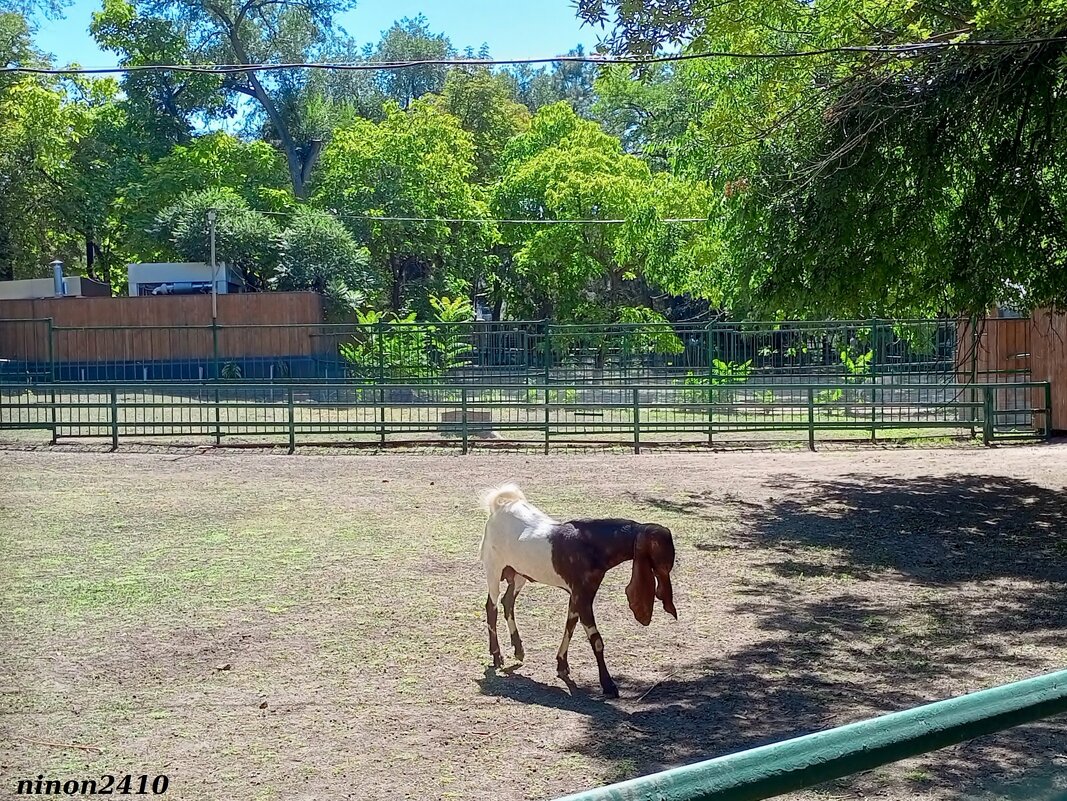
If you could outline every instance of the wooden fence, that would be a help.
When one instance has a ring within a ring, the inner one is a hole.
[[[1059,431],[1067,431],[1067,314],[1054,314],[1050,312],[1036,312],[1033,317],[1031,325],[1031,372],[1032,380],[1049,382],[1052,386],[1051,395],[1051,407],[1052,429]]]
[[[12,360],[40,362],[81,362],[166,361],[186,359],[211,359],[216,353],[209,295],[115,298],[64,298],[0,301],[0,357]],[[218,357],[225,358],[308,356],[314,352],[313,327],[324,322],[321,296],[311,292],[218,295]],[[43,320],[51,318],[53,332]]]
[[[969,321],[961,321],[958,326],[956,363],[957,379],[960,383],[982,382],[1003,383],[1027,380],[1049,382],[1051,386],[1051,410],[1052,428],[1056,431],[1067,431],[1067,314],[1043,310],[1035,311],[1031,317],[1023,318],[1002,317],[995,309],[973,329]],[[998,395],[998,408],[1008,408],[1011,390],[1005,390]],[[1035,395],[1030,401],[1032,408],[1043,407],[1046,399]]]

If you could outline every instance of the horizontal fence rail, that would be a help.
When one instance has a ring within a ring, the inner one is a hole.
[[[564,797],[563,801],[760,801],[957,744],[968,740],[1067,712],[1067,671],[1062,671],[903,711],[619,783]]]
[[[219,382],[56,384],[0,387],[0,430],[51,432],[51,440],[108,438],[116,448],[121,440],[164,438],[232,445],[362,445],[451,444],[466,452],[478,444],[538,445],[548,451],[552,444],[615,445],[635,450],[656,445],[711,445],[757,439],[805,441],[812,450],[819,436],[852,439],[930,435],[981,437],[986,444],[1009,438],[1031,438],[1051,435],[1050,385],[1045,382],[978,384],[909,383],[879,384],[833,383],[752,383],[729,385],[683,381],[643,384],[483,384],[287,382],[289,383]]]

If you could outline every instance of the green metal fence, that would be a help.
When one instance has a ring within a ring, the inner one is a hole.
[[[1009,375],[970,375],[976,346],[952,319],[934,320],[896,320],[671,324],[562,325],[548,322],[387,323],[371,326],[339,325],[63,327],[46,320],[0,320],[0,382],[17,384],[47,381],[198,381],[220,379],[271,380],[418,381],[461,382],[477,379],[492,383],[597,382],[653,382],[677,378],[708,382],[868,380],[956,382],[965,374],[978,381],[1028,380],[1025,366]]]
[[[1042,381],[989,384],[896,383],[700,383],[680,380],[653,384],[588,383],[490,384],[288,382],[284,383],[226,382],[125,383],[121,384],[60,383],[0,388],[0,429],[15,432],[47,431],[51,440],[106,439],[117,447],[120,441],[156,439],[221,444],[342,444],[361,445],[448,444],[466,452],[474,447],[494,444],[537,445],[547,450],[553,445],[616,445],[639,450],[656,445],[711,445],[758,441],[801,442],[814,450],[817,439],[871,440],[906,436],[981,436],[986,445],[997,440],[1046,436],[1052,431],[1050,385]]]
[[[981,736],[1067,712],[1067,670],[1042,676],[781,742],[565,797],[565,801],[760,801],[940,749]]]

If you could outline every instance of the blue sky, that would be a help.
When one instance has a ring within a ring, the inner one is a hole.
[[[483,42],[488,44],[494,58],[514,58],[559,55],[582,43],[589,48],[597,42],[600,31],[581,24],[570,0],[423,0],[419,2],[404,0],[362,0],[355,9],[339,18],[341,25],[361,43],[377,41],[382,31],[398,19],[423,14],[428,18],[432,31],[446,33],[459,50],[471,44],[476,50]],[[87,31],[91,14],[101,6],[100,0],[75,0],[62,20],[41,22],[36,39],[38,47],[52,54],[59,66],[75,62],[85,66],[114,66],[115,55],[99,51]]]

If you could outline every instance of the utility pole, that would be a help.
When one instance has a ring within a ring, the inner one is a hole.
[[[216,256],[216,223],[217,213],[215,209],[211,209],[207,211],[207,219],[209,224],[210,238],[210,258],[211,280],[212,308],[212,317],[213,325],[215,325],[217,318],[217,279]]]

